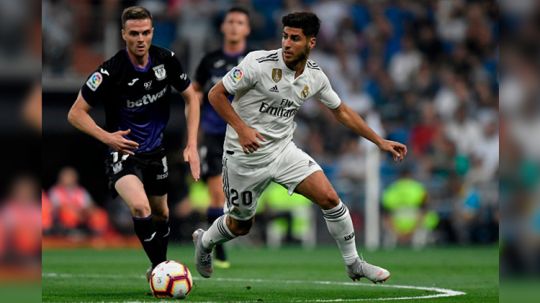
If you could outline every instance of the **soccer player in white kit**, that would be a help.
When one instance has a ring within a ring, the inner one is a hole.
[[[314,47],[321,22],[315,14],[308,12],[299,12],[283,16],[282,48],[270,51],[256,51],[249,53],[239,65],[228,72],[209,92],[209,100],[216,111],[228,122],[223,157],[223,185],[226,198],[225,214],[216,220],[207,231],[198,228],[193,234],[196,267],[201,276],[209,278],[213,272],[211,252],[214,246],[248,233],[253,223],[257,202],[260,196],[272,180],[287,188],[290,194],[296,192],[303,195],[321,207],[329,232],[336,241],[344,260],[348,276],[355,281],[364,276],[375,283],[386,281],[390,276],[390,271],[368,263],[360,258],[356,250],[354,229],[348,209],[340,199],[320,167],[315,160],[296,146],[292,140],[296,125],[293,120],[301,105],[312,97],[319,100],[331,110],[336,119],[359,135],[368,139],[384,151],[390,152],[396,161],[403,160],[407,152],[406,145],[383,139],[367,126],[363,119],[342,101],[333,90],[327,77],[316,63],[307,58]],[[230,95],[235,95],[232,104],[226,99]]]

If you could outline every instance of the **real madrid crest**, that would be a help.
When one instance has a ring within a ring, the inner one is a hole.
[[[278,82],[281,80],[282,76],[282,70],[278,68],[273,68],[272,71],[272,77],[273,81],[277,83]]]
[[[301,92],[301,94],[302,98],[306,99],[308,97],[309,93],[309,88],[306,84]]]
[[[155,73],[155,75],[158,81],[160,81],[166,78],[167,77],[166,72],[166,70],[163,64],[153,67],[153,69]]]

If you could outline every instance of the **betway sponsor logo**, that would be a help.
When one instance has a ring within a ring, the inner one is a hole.
[[[260,108],[259,107],[259,112],[268,114],[279,117],[285,117],[287,118],[295,115],[298,111],[298,109],[292,108],[293,109],[288,109],[282,106],[276,107],[278,106],[270,106],[268,103],[262,102]]]
[[[140,99],[133,101],[127,100],[127,107],[129,108],[140,107],[149,104],[153,103],[159,99],[164,96],[167,91],[167,87],[164,88],[164,89],[154,94],[149,94],[145,95]]]

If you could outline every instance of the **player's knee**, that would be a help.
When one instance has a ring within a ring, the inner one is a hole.
[[[161,209],[157,211],[152,213],[156,220],[163,221],[167,221],[169,218],[169,212],[168,208],[164,209]]]
[[[320,200],[319,205],[324,209],[330,209],[336,207],[339,203],[340,199],[336,192],[333,188],[325,189]]]
[[[151,210],[149,206],[147,205],[135,205],[131,207],[131,212],[133,216],[144,218],[142,217],[147,217],[151,214]]]
[[[231,218],[231,223],[229,226],[229,228],[234,235],[238,236],[242,236],[248,234],[253,224],[253,220],[242,221],[236,220]]]

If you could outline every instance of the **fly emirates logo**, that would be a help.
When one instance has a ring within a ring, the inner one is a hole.
[[[127,108],[141,107],[142,106],[153,103],[159,99],[164,96],[167,91],[167,87],[164,88],[164,89],[154,94],[149,94],[145,95],[141,98],[135,101],[133,101],[127,100]]]
[[[279,106],[272,106],[268,103],[262,102],[259,109],[259,112],[268,114],[279,117],[283,117],[287,118],[293,116],[298,112],[298,108],[286,108],[291,106],[295,103],[287,99],[282,99],[282,100]]]

